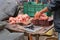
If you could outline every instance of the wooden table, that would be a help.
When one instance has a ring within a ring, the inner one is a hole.
[[[32,38],[32,34],[36,34],[36,40],[39,40],[39,35],[45,35],[45,33],[49,31],[49,30],[53,28],[54,25],[50,25],[52,26],[42,28],[42,29],[34,33],[32,33],[26,32],[29,33],[28,39],[30,40],[34,40]]]
[[[27,31],[23,30],[24,28],[23,27],[18,25],[19,26],[13,25],[8,24],[6,27],[6,28],[11,30],[14,31],[20,32],[24,32],[28,33],[29,35],[28,36],[28,40],[34,40],[32,38],[32,34],[36,34],[36,40],[39,40],[39,35],[44,35],[44,33],[45,33],[51,29],[52,29],[54,25],[52,25],[48,27],[44,27],[38,31],[33,33],[26,32]],[[14,27],[15,26],[17,27]],[[22,28],[21,29],[21,27],[22,27]]]
[[[53,24],[51,26],[48,27],[44,27],[41,30],[38,31],[33,33],[30,33],[25,31],[25,30],[23,30],[24,28],[23,26],[17,25],[15,24],[15,25],[10,25],[10,24],[7,24],[6,28],[13,31],[17,31],[17,32],[26,32],[26,33],[29,33],[29,35],[28,35],[28,40],[34,40],[32,39],[32,34],[37,34],[36,36],[36,40],[39,40],[39,35],[45,35],[46,32],[48,32],[49,30],[52,29],[54,25]],[[53,18],[50,19],[49,20],[53,20]],[[38,35],[38,34],[40,34]]]

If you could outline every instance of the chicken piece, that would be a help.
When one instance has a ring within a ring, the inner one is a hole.
[[[23,16],[24,21],[27,21],[31,18],[26,14],[24,15]]]
[[[16,23],[21,23],[22,22],[22,18],[20,17],[16,17]]]
[[[9,22],[16,21],[16,19],[12,17],[10,17],[9,20]]]
[[[11,24],[15,24],[16,23],[16,19],[12,17],[9,18],[9,23]]]

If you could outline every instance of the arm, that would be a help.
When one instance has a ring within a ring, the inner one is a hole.
[[[40,15],[48,11],[48,7],[45,7],[45,8],[38,12],[37,11],[34,17],[38,19],[40,18]]]
[[[55,11],[56,9],[56,1],[55,0],[51,0],[51,2],[47,4],[49,5],[40,11],[42,13],[44,13],[48,11]]]
[[[40,13],[44,13],[48,11],[48,7],[46,7],[40,11]]]
[[[56,9],[56,1],[55,0],[51,0],[51,1],[48,5],[48,6],[43,9],[35,14],[35,17],[38,18],[39,18],[41,14],[46,12],[49,11],[55,11]]]

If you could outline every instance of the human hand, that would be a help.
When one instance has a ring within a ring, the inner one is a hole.
[[[36,12],[35,16],[34,17],[35,19],[39,19],[41,15],[42,14],[43,14],[41,11],[40,12]]]
[[[48,20],[48,16],[44,13],[42,14],[41,15],[39,19],[40,20]]]

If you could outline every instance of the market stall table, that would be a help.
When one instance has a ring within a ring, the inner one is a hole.
[[[6,26],[6,28],[11,30],[15,32],[25,32],[28,33],[29,35],[28,35],[28,38],[29,40],[32,40],[32,35],[31,34],[37,34],[36,36],[36,40],[39,40],[39,35],[45,35],[46,32],[48,32],[50,29],[52,29],[54,25],[52,25],[48,27],[44,27],[41,29],[39,31],[35,32],[34,33],[28,32],[27,31],[23,30],[24,28],[21,28],[20,26],[17,27],[15,24],[16,27],[14,27],[13,25],[10,25],[10,24]],[[38,34],[40,34],[38,35]]]
[[[32,38],[32,34],[35,35],[36,35],[36,40],[39,40],[39,35],[46,35],[45,32],[46,34],[49,30],[53,29],[53,26],[55,25],[52,25],[48,27],[44,27],[38,31],[33,33],[27,32],[25,33],[29,33],[28,39],[30,40],[34,40]]]
[[[24,28],[20,29],[20,26],[15,24],[14,25],[8,24],[6,25],[6,29],[7,29],[14,32],[24,32],[24,30],[21,30]]]
[[[39,30],[35,32],[29,32],[27,30],[24,30],[25,29],[24,26],[18,25],[17,24],[11,25],[11,24],[7,24],[7,26],[6,27],[7,29],[14,31],[14,32],[24,32],[25,33],[25,32],[28,33],[29,35],[28,35],[28,40],[34,40],[32,39],[32,34],[34,34],[34,35],[37,34],[36,36],[36,40],[39,40],[39,35],[45,35],[46,32],[48,32],[49,30],[53,28],[54,25],[53,24],[51,26],[43,27]],[[49,20],[52,20],[52,18],[49,19]],[[40,34],[38,35],[38,34]]]

